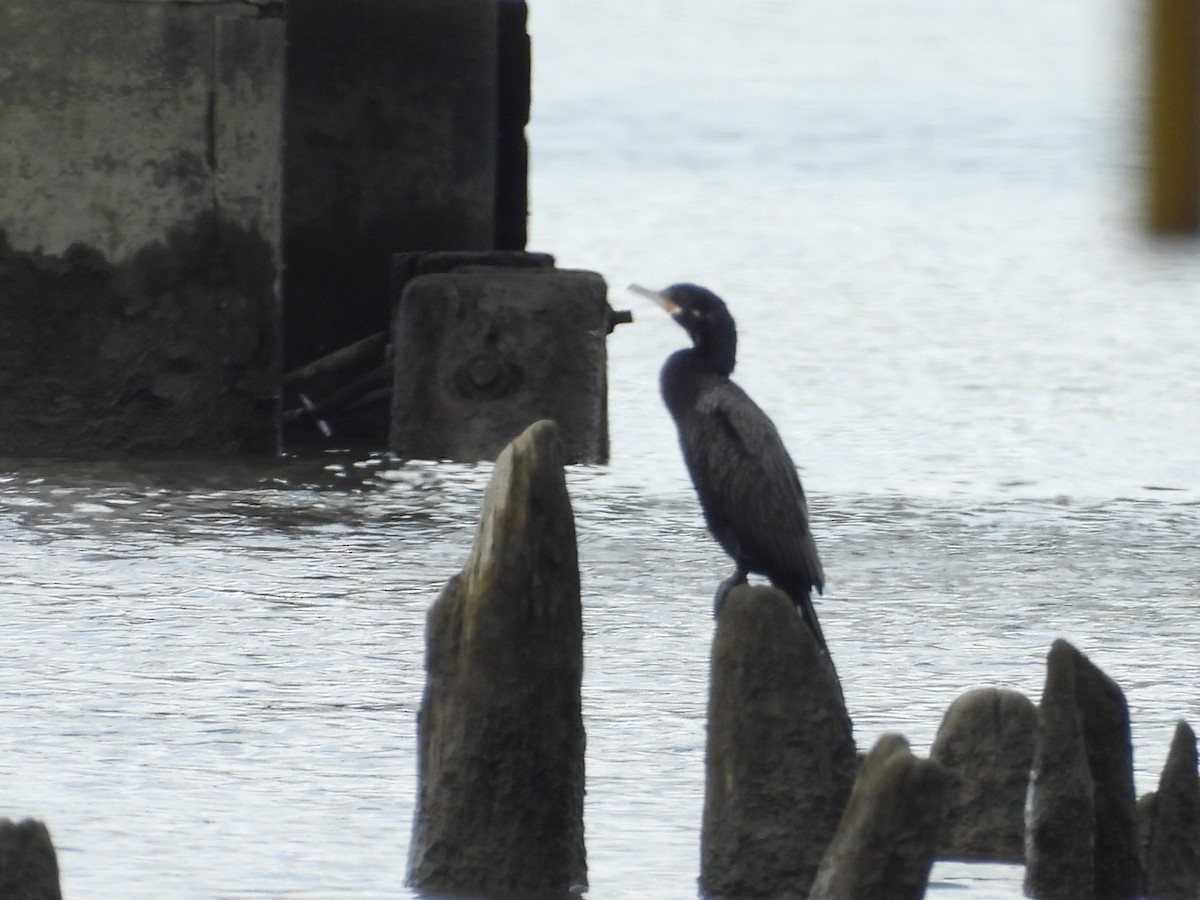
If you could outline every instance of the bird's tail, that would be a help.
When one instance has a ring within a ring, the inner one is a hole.
[[[828,648],[811,599],[811,588],[806,584],[793,584],[783,586],[785,591],[795,604],[802,618],[814,636],[822,652],[828,655]]]

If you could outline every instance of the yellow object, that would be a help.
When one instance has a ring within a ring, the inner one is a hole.
[[[1147,224],[1152,231],[1167,234],[1200,233],[1200,0],[1149,0],[1149,99],[1147,189]]]

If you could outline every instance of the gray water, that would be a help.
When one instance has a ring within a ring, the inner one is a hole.
[[[830,584],[818,611],[838,665],[861,748],[896,730],[926,753],[946,706],[966,689],[993,684],[1039,696],[1050,641],[1065,636],[1121,683],[1131,706],[1138,791],[1154,789],[1176,718],[1198,722],[1196,597],[1200,588],[1200,431],[1195,413],[1200,373],[1200,247],[1144,239],[1137,220],[1138,7],[1111,0],[884,3],[880,0],[722,3],[553,0],[531,10],[535,50],[531,246],[609,278],[613,304],[636,314],[609,338],[613,464],[568,473],[580,545],[585,615],[589,898],[671,900],[696,896],[711,595],[729,566],[706,534],[656,390],[658,365],[684,338],[674,323],[622,292],[626,283],[702,282],[725,296],[741,326],[738,379],[776,420],[802,471]],[[401,897],[415,788],[414,717],[423,684],[423,614],[467,555],[489,466],[392,463],[331,452],[326,458],[259,463],[88,464],[16,459],[0,462],[0,567],[6,592],[0,654],[0,815],[41,817],[53,829],[67,898]],[[1019,897],[1019,868],[938,864],[930,896]]]

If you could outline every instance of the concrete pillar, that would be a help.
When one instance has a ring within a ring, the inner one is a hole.
[[[389,262],[395,252],[419,250],[488,250],[494,246],[496,190],[497,0],[288,0],[285,192],[285,340],[287,368],[300,366],[389,326]]]
[[[560,429],[568,463],[603,463],[608,457],[606,343],[611,317],[604,280],[595,273],[552,269],[469,266],[440,274],[428,274],[405,280],[393,321],[394,382],[390,450],[403,458],[470,460],[493,459],[508,442],[536,419],[553,419]]]
[[[275,6],[250,3],[74,0],[5,0],[0,9],[4,77],[0,82],[0,296],[0,420],[0,453],[19,454],[186,449],[190,452],[274,451],[278,446],[280,170],[283,84],[283,27]]]

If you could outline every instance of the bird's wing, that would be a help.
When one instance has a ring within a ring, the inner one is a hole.
[[[771,419],[734,383],[722,378],[705,387],[680,430],[685,457],[711,529],[730,555],[749,561],[754,569],[776,580],[801,581],[820,590],[824,583],[822,567],[809,526],[807,504],[795,467]]]

